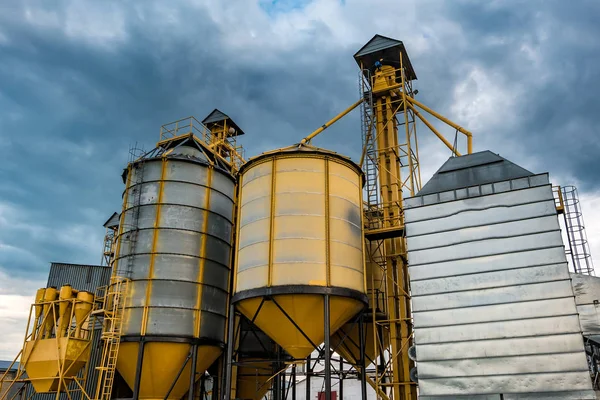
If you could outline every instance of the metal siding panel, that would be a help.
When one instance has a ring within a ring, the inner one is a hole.
[[[467,393],[475,393],[479,394],[510,393],[552,392],[553,391],[564,392],[569,390],[576,391],[585,391],[591,387],[589,375],[587,371],[570,372],[493,376],[431,379],[420,380],[419,385],[420,395],[463,395]]]
[[[587,398],[591,388],[577,311],[551,189],[544,174],[540,179],[534,177],[498,182],[480,188],[482,194],[492,190],[495,194],[406,209],[406,230],[417,358],[420,397],[432,399],[454,398],[507,399],[509,394],[524,393],[526,397],[512,396],[510,398]],[[560,391],[560,396],[546,395]],[[532,184],[546,186],[528,188]]]
[[[512,269],[560,263],[565,263],[566,259],[563,245],[552,248],[537,249],[520,252],[509,253],[497,255],[491,255],[474,258],[413,266],[409,267],[411,283],[422,280],[440,277],[450,277],[477,273],[481,272],[500,271]]]
[[[600,335],[600,305],[587,304],[589,305],[581,305],[577,306],[577,311],[579,315],[580,322],[582,331],[584,335]]]
[[[99,286],[105,286],[109,284],[111,271],[110,267],[89,265],[58,263],[51,263],[51,266],[47,283],[47,287],[54,286],[59,287],[67,283],[71,285],[74,289],[94,293]]]
[[[413,312],[470,307],[495,304],[511,303],[517,301],[525,301],[558,298],[572,296],[572,291],[569,280],[559,281],[524,285],[456,292],[438,295],[414,296],[412,300],[413,308]]]
[[[417,349],[417,356],[418,362],[424,361],[495,357],[516,356],[538,354],[547,354],[549,349],[559,349],[563,352],[573,352],[580,351],[583,347],[583,341],[582,336],[578,333],[554,335],[541,337],[507,338],[488,340],[445,343],[446,342],[419,345]]]
[[[459,377],[505,375],[512,374],[517,370],[520,374],[535,373],[587,371],[586,353],[579,351],[575,353],[549,354],[502,357],[454,360],[427,362],[419,361],[418,366],[418,374],[420,379],[448,377],[448,378]]]
[[[556,231],[560,229],[556,215],[551,215],[543,217],[518,220],[514,221],[490,224],[482,224],[472,227],[468,226],[464,226],[458,229],[418,236],[409,237],[407,241],[407,246],[413,252],[424,249],[453,246],[453,250],[456,245],[467,243],[477,246],[484,240],[495,239],[501,239],[518,236],[528,235],[545,232]],[[483,218],[487,212],[481,212]],[[442,226],[440,230],[445,230]]]
[[[568,269],[566,263],[557,264],[488,272],[466,275],[446,277],[433,279],[416,281],[411,284],[411,292],[413,297],[417,296],[469,290],[518,285],[530,283],[535,283],[569,279]]]
[[[529,179],[530,187],[548,185],[549,183],[549,177],[548,173],[542,173],[544,174],[540,174],[529,177]]]
[[[514,252],[538,249],[545,247],[563,246],[560,230],[538,234],[512,237],[507,238],[482,240],[475,246],[471,243],[465,243],[454,245],[451,253],[445,248],[437,248],[422,250],[410,251],[408,256],[409,264],[415,265],[426,264],[445,261],[449,259],[462,259]]]
[[[449,325],[457,325],[484,322],[515,320],[566,315],[571,315],[573,312],[573,300],[570,296],[566,298],[534,301],[528,302],[518,302],[477,307],[471,307],[448,310],[421,312],[413,312],[414,325],[416,329],[425,327]]]
[[[597,398],[593,390],[581,390],[583,391],[550,392],[528,393],[504,393],[501,398],[500,394],[479,395],[455,396],[419,396],[419,400],[500,400],[596,400]]]
[[[499,194],[465,199],[457,201],[414,208],[406,209],[406,223],[409,224],[423,220],[435,219],[471,210],[483,210],[494,207],[509,207],[517,205],[548,200],[553,200],[552,190],[550,186],[544,186]],[[411,235],[409,228],[406,234]]]
[[[594,304],[600,301],[600,278],[593,276],[571,273],[572,283],[577,305]]]
[[[549,216],[556,216],[555,200],[546,200],[537,202],[515,205],[510,207],[510,213],[507,213],[506,207],[500,206],[489,208],[483,212],[480,210],[469,210],[436,219],[424,220],[412,223],[407,226],[407,233],[411,238],[420,235],[458,229],[465,227],[470,227],[514,221],[522,220],[526,218]]]
[[[417,345],[431,343],[478,340],[547,335],[552,335],[564,333],[575,333],[580,331],[578,316],[574,315],[524,320],[492,322],[464,325],[424,328],[415,330],[415,341]]]

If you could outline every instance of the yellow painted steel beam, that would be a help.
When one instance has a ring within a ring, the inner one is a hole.
[[[322,132],[330,126],[346,115],[360,105],[365,99],[360,99],[345,110],[326,123],[306,137],[301,140],[301,144],[305,144],[310,142],[313,138]]]
[[[417,106],[442,121],[454,128],[458,131],[464,134],[467,138],[467,142],[468,154],[472,154],[472,137],[473,137],[472,133],[459,125],[450,120],[428,107],[413,98],[409,97],[407,99],[413,104]]]
[[[461,153],[457,151],[451,143],[440,133],[412,104],[408,104],[409,107],[420,120],[439,138],[456,156],[461,156]]]
[[[164,196],[164,185],[166,174],[166,167],[168,160],[164,155],[161,161],[161,174],[159,183],[158,196],[156,208],[156,214],[154,224],[152,243],[149,266],[148,278],[149,280],[147,284],[143,310],[140,335],[144,336],[146,335],[149,313],[151,295],[152,295],[153,284],[152,280],[154,273],[156,251],[158,243],[159,229],[157,229],[160,223],[160,219],[162,204]],[[140,207],[141,203],[133,206],[136,207]]]
[[[411,137],[409,121],[408,117],[407,98],[406,90],[401,91],[403,110],[405,124],[406,144],[407,148],[406,151],[408,156],[409,168],[409,179],[410,185],[409,187],[411,196],[414,196],[415,192],[414,188],[413,169],[414,168],[411,147]],[[401,83],[401,87],[406,88],[405,75],[402,60],[402,56],[400,53]]]

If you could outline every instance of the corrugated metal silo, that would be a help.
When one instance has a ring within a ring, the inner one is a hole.
[[[551,187],[547,174],[536,175],[490,152],[486,151],[449,159],[415,197],[406,200],[405,214],[420,398],[429,400],[455,398],[515,399],[596,399],[591,386],[580,328]]]
[[[114,274],[130,279],[117,366],[118,370],[135,393],[137,387],[141,399],[181,398],[188,389],[192,369],[189,357],[196,361],[196,372],[205,371],[219,356],[224,348],[228,298],[235,182],[230,173],[208,160],[199,143],[188,135],[164,143],[145,156],[131,163],[128,167],[121,226],[117,240],[117,252],[114,263]]]
[[[240,200],[235,280],[233,301],[238,309],[243,314],[292,356],[298,359],[306,358],[325,338],[327,330],[324,326],[325,302],[330,301],[329,329],[332,334],[366,305],[362,215],[362,173],[359,167],[348,159],[331,152],[308,146],[294,146],[257,156],[242,167],[240,179]]]

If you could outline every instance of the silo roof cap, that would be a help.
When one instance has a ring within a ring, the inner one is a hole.
[[[449,158],[416,195],[419,196],[485,184],[532,176],[535,174],[488,150],[487,150],[458,157],[453,157]]]

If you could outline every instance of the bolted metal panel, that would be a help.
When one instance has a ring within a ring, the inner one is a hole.
[[[233,300],[239,311],[295,358],[305,358],[324,338],[323,310],[324,294],[331,294],[330,322],[332,332],[338,329],[358,312],[367,301],[365,285],[364,243],[362,217],[362,173],[359,167],[347,159],[331,152],[309,146],[295,146],[261,155],[245,164],[241,169],[239,221],[237,239],[236,276]],[[262,306],[261,299],[268,299]]]
[[[282,285],[313,285],[346,287],[364,292],[364,267],[360,196],[361,186],[360,175],[353,165],[338,156],[301,157],[284,154],[252,162],[243,170],[242,180],[237,267],[237,281],[236,292],[255,288]]]
[[[208,309],[217,327],[225,324],[233,214],[234,181],[229,175],[202,163],[171,157],[145,160],[131,168],[130,184],[126,189],[126,195],[129,200],[123,212],[123,228],[118,238],[120,245],[115,264],[117,275],[130,277],[131,281],[130,298],[125,311],[124,331],[126,335],[138,336],[143,334],[163,336],[198,337],[196,330],[197,320],[204,321],[200,314]],[[199,331],[201,337],[224,343],[224,330],[206,328]],[[146,326],[141,326],[144,322],[143,308],[148,308]],[[139,201],[136,205],[130,200],[139,195]],[[141,180],[136,180],[136,175],[141,173]],[[135,245],[130,245],[131,240],[135,240]]]
[[[478,190],[469,188],[464,197],[459,187],[452,187],[451,196],[433,192],[407,200],[411,205],[405,212],[420,395],[426,399],[464,398],[494,399],[593,398],[580,326],[550,185],[538,186],[548,179],[543,174],[539,180],[536,176],[511,176],[501,182],[487,178],[468,182]],[[443,181],[444,174],[453,174],[457,171],[466,176],[477,177],[480,162],[458,160],[453,162],[461,168],[440,169],[435,185],[444,190],[453,184]],[[523,170],[513,164],[507,172]],[[501,159],[489,165],[501,165],[507,160]]]
[[[547,354],[549,349],[559,348],[563,351],[567,353],[579,351],[583,343],[581,335],[578,332],[570,334],[551,335],[547,336],[542,340],[534,336],[518,338],[505,338],[476,341],[434,343],[430,344],[423,344],[418,346],[418,359],[423,362],[441,360],[453,360],[516,356],[518,357],[527,355],[542,354]]]
[[[600,278],[588,275],[575,273],[571,273],[572,282],[577,308],[579,315],[582,331],[585,336],[600,335]]]
[[[161,157],[139,159],[129,165],[123,208],[113,274],[130,279],[124,313],[117,369],[132,390],[139,390],[138,397],[142,399],[166,398],[181,399],[189,386],[191,369],[186,357],[196,360],[196,372],[203,372],[218,358],[224,346],[228,304],[235,181],[229,173],[208,163],[205,156],[191,143],[174,148]],[[142,360],[138,366],[134,360]]]
[[[70,284],[75,290],[86,291],[91,293],[95,293],[97,288],[101,286],[105,286],[109,284],[111,271],[110,267],[104,266],[87,265],[75,264],[52,262],[51,265],[47,283],[47,287],[60,287],[66,284]]]

